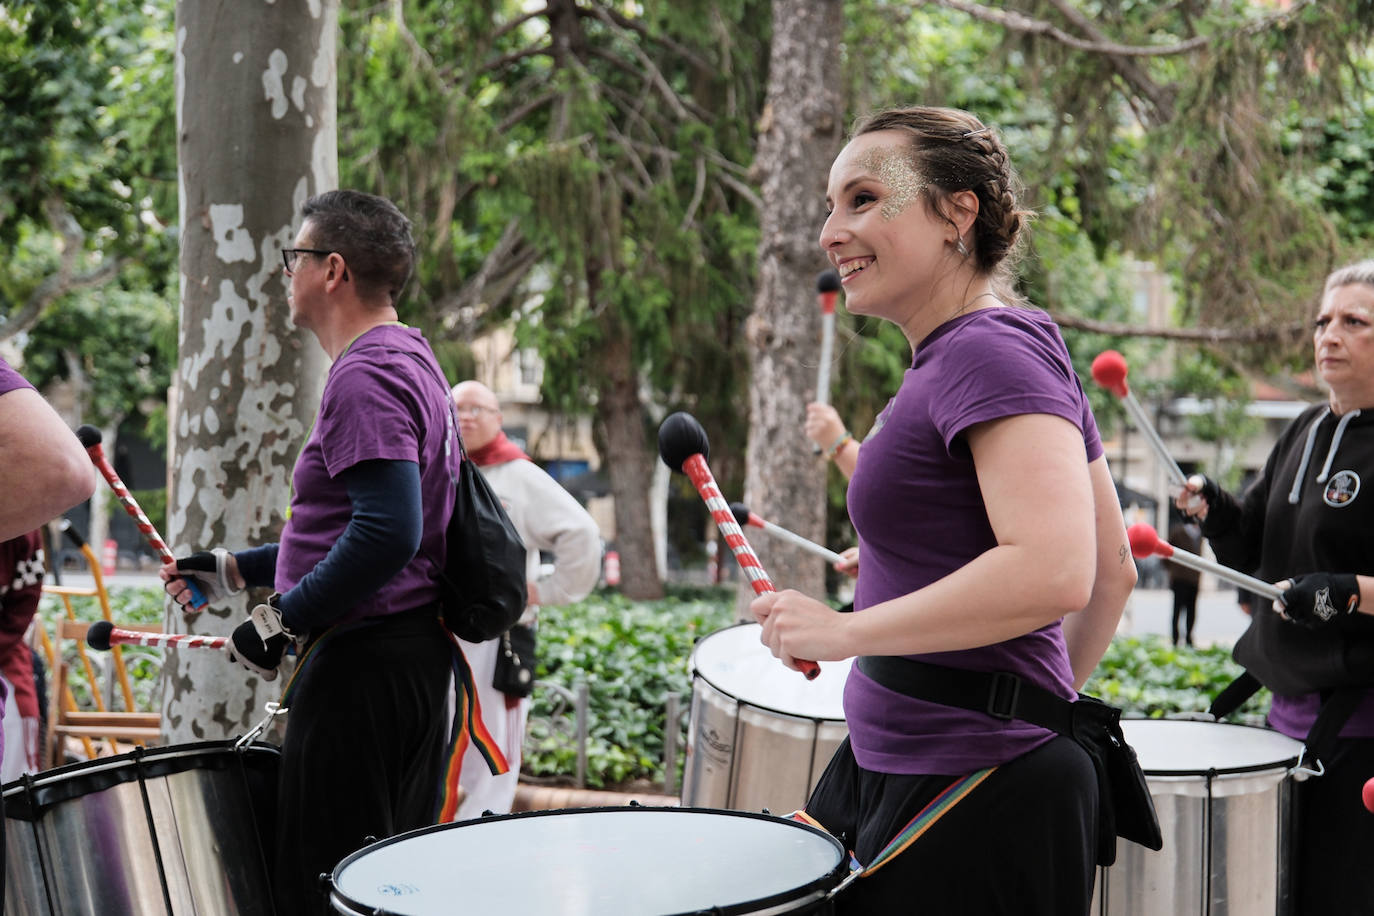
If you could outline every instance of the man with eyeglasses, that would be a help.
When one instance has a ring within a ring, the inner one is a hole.
[[[230,553],[222,548],[194,554],[162,569],[167,591],[184,604],[184,575],[196,577],[212,602],[252,585],[276,590],[232,635],[230,657],[265,679],[274,679],[287,646],[296,642],[299,662],[282,701],[290,709],[280,763],[275,881],[277,913],[323,914],[328,904],[318,879],[367,842],[433,823],[438,809],[447,727],[446,702],[455,649],[441,626],[433,565],[426,556],[443,557],[459,459],[448,386],[424,336],[399,322],[396,307],[415,261],[410,221],[388,200],[354,191],[332,191],[306,200],[294,246],[283,251],[293,322],[311,331],[332,361],[315,422],[294,468],[290,510],[279,543]]]
[[[460,772],[461,800],[455,819],[462,820],[481,816],[486,810],[500,815],[511,812],[520,768],[521,748],[531,701],[533,657],[523,660],[530,665],[531,680],[521,683],[503,674],[516,659],[497,665],[508,653],[533,655],[534,633],[539,609],[578,601],[589,593],[598,580],[602,550],[598,525],[577,500],[503,433],[503,416],[496,395],[483,383],[469,379],[452,388],[461,434],[470,459],[481,468],[526,545],[528,608],[516,626],[505,636],[478,644],[460,641],[474,675],[484,724],[510,765],[505,774],[492,774],[475,748],[467,749]],[[541,564],[541,551],[552,555],[552,567]]]

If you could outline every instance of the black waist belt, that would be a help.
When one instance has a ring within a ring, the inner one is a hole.
[[[882,686],[911,697],[943,705],[984,713],[1000,720],[1018,719],[1053,731],[1064,736],[1073,737],[1073,701],[1057,695],[1019,676],[1005,672],[981,672],[935,665],[897,656],[860,656],[855,663],[861,672]]]

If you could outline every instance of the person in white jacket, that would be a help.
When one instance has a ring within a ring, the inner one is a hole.
[[[527,569],[528,607],[519,625],[535,626],[539,609],[570,603],[584,598],[597,583],[602,553],[600,534],[595,521],[575,499],[503,433],[501,408],[495,394],[480,382],[468,380],[453,387],[461,435],[469,457],[481,469],[502,502],[528,550]],[[461,767],[460,784],[462,794],[456,820],[480,817],[484,812],[510,813],[521,766],[521,747],[531,700],[504,693],[492,685],[501,638],[479,643],[461,642],[478,689],[484,723],[511,765],[506,775],[493,776],[478,753],[470,746]],[[541,551],[553,554],[552,571],[541,565]]]

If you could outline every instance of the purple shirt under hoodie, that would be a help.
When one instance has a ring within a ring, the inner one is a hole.
[[[418,330],[398,325],[380,325],[360,335],[332,365],[324,388],[319,413],[294,470],[291,514],[280,539],[275,578],[275,590],[284,593],[297,584],[326,554],[347,527],[353,508],[340,473],[363,461],[381,459],[417,462],[420,469],[422,506],[440,506],[442,511],[425,511],[421,549],[408,565],[375,593],[365,596],[334,621],[343,622],[415,609],[438,600],[435,566],[424,555],[444,558],[444,535],[452,508],[451,475],[456,475],[458,456],[453,454],[448,387],[427,343]]]
[[[956,317],[931,333],[917,348],[899,391],[879,416],[864,444],[848,492],[849,514],[859,536],[861,563],[854,604],[856,612],[917,590],[957,570],[997,544],[983,505],[972,458],[963,433],[976,423],[1035,412],[1062,417],[1082,430],[1088,462],[1100,457],[1103,451],[1096,424],[1057,327],[1044,313],[1028,309],[996,307]],[[1054,734],[1035,726],[913,699],[877,684],[854,667],[848,677],[843,705],[856,761],[867,770],[899,774],[960,774],[1009,761],[1047,742]],[[1015,673],[1068,699],[1076,696],[1061,623],[1057,622],[1022,636],[978,649],[908,656],[948,667]]]

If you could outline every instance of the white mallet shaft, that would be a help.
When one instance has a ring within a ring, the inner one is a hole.
[[[1128,368],[1124,358],[1118,351],[1108,350],[1101,353],[1094,359],[1091,369],[1094,380],[1101,386],[1119,398],[1132,417],[1136,426],[1145,436],[1149,444],[1165,467],[1174,483],[1179,486],[1185,485],[1187,478],[1172,457],[1143,408],[1131,392],[1126,382]]]
[[[1281,590],[1269,583],[1175,547],[1159,538],[1153,527],[1145,523],[1138,523],[1129,527],[1127,533],[1133,555],[1138,559],[1155,555],[1201,572],[1208,572],[1234,584],[1271,599],[1277,598],[1281,594]]]
[[[839,275],[834,269],[828,269],[820,274],[817,279],[818,302],[822,315],[822,331],[816,395],[816,402],[829,405],[830,393],[830,376],[833,348],[836,300],[841,287]]]
[[[843,558],[840,554],[760,517],[751,511],[743,503],[731,503],[730,508],[738,524],[757,527],[778,538],[789,542],[834,564],[842,562]]]
[[[834,329],[835,316],[833,310],[823,314],[820,358],[818,374],[816,401],[828,405],[830,396],[830,370],[833,351]]]

